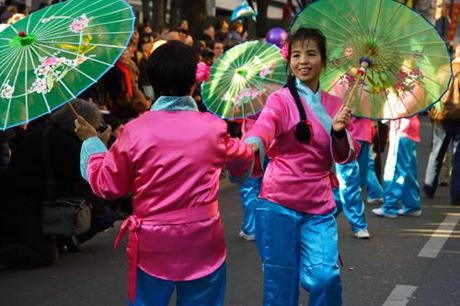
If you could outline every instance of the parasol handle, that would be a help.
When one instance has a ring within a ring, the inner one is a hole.
[[[75,118],[78,118],[79,114],[78,113],[74,107],[69,101],[67,104],[72,111],[75,116]]]
[[[367,68],[371,65],[370,60],[366,59],[368,58],[365,58],[361,59],[360,67],[356,75],[356,79],[354,83],[351,91],[347,98],[347,99],[344,106],[349,107],[354,96],[357,88],[359,84],[366,72]]]

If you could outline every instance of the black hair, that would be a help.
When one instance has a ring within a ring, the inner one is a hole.
[[[139,27],[141,31],[138,32],[140,32],[147,27],[150,27],[153,31],[153,26],[151,22],[150,21],[147,21],[143,22],[143,24],[139,26]]]
[[[207,42],[208,47],[213,50],[214,49],[216,44],[222,44],[225,48],[225,45],[223,41],[216,40],[212,40],[212,41]]]
[[[203,59],[211,59],[211,61],[214,57],[214,52],[209,48],[203,48],[205,49],[201,50],[200,54]]]
[[[202,28],[202,30],[203,32],[208,29],[212,27],[215,31],[215,28],[213,24],[209,23],[205,24]]]
[[[27,14],[27,7],[25,3],[18,3],[17,6],[17,12],[21,14]]]
[[[143,44],[151,43],[155,42],[155,36],[151,33],[141,33],[139,37],[138,48],[140,50]]]
[[[322,32],[319,29],[302,27],[297,30],[294,34],[289,36],[288,41],[289,50],[288,57],[288,62],[290,62],[290,58],[293,45],[298,42],[304,42],[310,40],[316,42],[322,61],[323,65],[326,66],[327,60],[327,49],[326,38]]]
[[[148,62],[147,73],[154,90],[156,96],[158,97],[162,95],[169,96],[181,96],[188,95],[192,87],[195,83],[197,63],[196,56],[193,48],[178,41],[169,41],[155,50],[150,57]]]
[[[290,72],[289,72],[286,86],[289,90],[295,101],[299,112],[300,120],[296,125],[295,136],[298,141],[302,143],[310,143],[312,138],[313,130],[310,121],[307,119],[306,114],[298,93],[295,82],[295,76]],[[288,38],[288,66],[289,68],[292,47],[295,43],[310,40],[315,41],[319,50],[323,65],[326,66],[327,58],[326,38],[320,30],[312,28],[299,28],[295,33]]]

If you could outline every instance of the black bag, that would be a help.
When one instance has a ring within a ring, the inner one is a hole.
[[[77,197],[63,197],[56,200],[54,204],[47,201],[42,204],[42,233],[46,235],[62,235],[66,236],[79,235],[85,233],[90,229],[91,221],[91,214],[90,207],[85,199]]]
[[[54,176],[53,177],[51,158],[49,148],[48,135],[51,128],[51,124],[44,129],[41,144],[46,175],[46,183],[48,196],[48,200],[42,203],[41,215],[42,233],[46,235],[57,235],[70,236],[83,234],[90,229],[91,221],[91,213],[90,206],[86,199],[82,197],[69,196],[56,199]]]

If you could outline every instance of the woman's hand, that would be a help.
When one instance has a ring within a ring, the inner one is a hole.
[[[74,130],[77,136],[83,141],[89,138],[93,137],[98,136],[96,129],[81,116],[78,116],[76,120],[75,118],[74,124],[75,122],[75,128]]]
[[[333,119],[332,128],[335,132],[340,132],[347,128],[350,123],[351,119],[351,109],[348,107],[344,106],[340,108],[340,109],[336,114]]]
[[[112,129],[110,125],[108,125],[106,129],[101,133],[98,133],[98,136],[105,145],[108,146],[109,141],[112,134]]]

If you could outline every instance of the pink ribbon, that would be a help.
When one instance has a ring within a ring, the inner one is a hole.
[[[128,229],[127,258],[128,256],[128,294],[130,301],[134,303],[136,292],[136,276],[138,260],[138,254],[139,240],[138,233],[143,223],[147,223],[153,225],[160,225],[171,224],[176,225],[209,219],[218,215],[218,202],[216,201],[210,204],[193,207],[169,212],[145,218],[139,218],[135,215],[132,215],[125,220],[122,224],[118,235],[114,243],[114,247],[116,249]]]
[[[135,216],[136,215],[132,215],[125,220],[121,226],[119,233],[116,239],[114,244],[114,248],[117,248],[122,238],[125,234],[127,230],[129,230],[127,247],[128,265],[128,295],[130,300],[134,303],[135,298],[136,286],[136,278],[138,255],[138,231],[141,227],[142,221]]]

